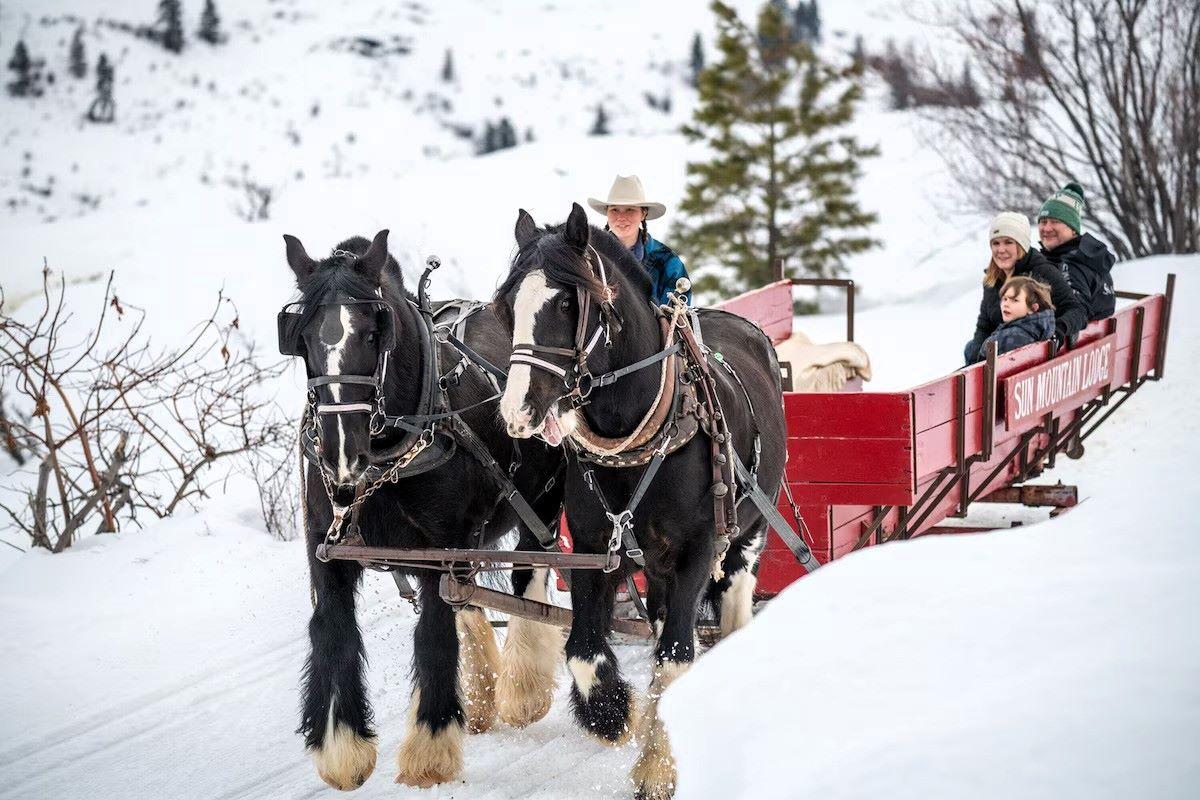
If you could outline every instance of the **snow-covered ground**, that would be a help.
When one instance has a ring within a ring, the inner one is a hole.
[[[0,196],[16,199],[0,216],[6,258],[0,272],[7,308],[19,307],[38,289],[43,259],[78,282],[70,291],[83,325],[110,268],[123,301],[148,309],[148,330],[165,343],[206,314],[221,288],[238,303],[245,333],[272,353],[275,312],[292,291],[279,234],[297,233],[316,255],[347,236],[390,227],[392,248],[411,277],[429,252],[443,256],[435,294],[487,297],[508,261],[517,207],[529,208],[541,222],[562,219],[573,201],[605,193],[614,173],[636,172],[669,207],[683,197],[686,159],[698,157],[673,130],[695,103],[682,71],[693,31],[712,32],[704,2],[636,4],[629,13],[572,0],[515,6],[472,0],[396,3],[294,1],[217,2],[231,39],[215,53],[196,43],[178,58],[93,21],[100,16],[138,22],[151,17],[155,3],[18,0],[0,5],[0,47],[6,59],[18,35],[59,74],[55,88],[37,102],[0,98]],[[1127,263],[1117,273],[1120,288],[1159,291],[1166,270],[1181,272],[1165,382],[1146,386],[1089,442],[1087,457],[1050,475],[1079,485],[1086,502],[1060,519],[1002,534],[920,539],[854,554],[783,594],[744,632],[711,653],[667,694],[665,708],[680,758],[680,796],[1186,797],[1200,788],[1200,640],[1188,615],[1200,599],[1200,546],[1191,521],[1200,438],[1195,413],[1200,256]],[[289,798],[327,796],[296,735],[299,674],[307,646],[308,586],[302,544],[269,539],[246,481],[232,480],[211,503],[140,531],[86,539],[59,556],[0,548],[0,798]],[[859,192],[884,245],[848,265],[864,294],[856,335],[872,355],[877,389],[902,389],[955,367],[974,318],[986,245],[979,217],[943,215],[954,204],[939,157],[925,148],[909,115],[883,110],[874,90],[854,129],[884,154],[868,164]],[[635,749],[597,746],[571,722],[563,687],[549,716],[524,732],[501,727],[467,742],[464,783],[419,792],[392,784],[392,757],[403,733],[414,618],[387,576],[369,575],[359,598],[382,751],[378,771],[356,794],[363,797],[626,797]],[[117,62],[118,125],[106,128],[78,123],[92,80],[74,84],[62,69],[74,22],[67,13],[86,20],[89,60],[103,49]],[[890,2],[823,3],[830,52],[847,51],[856,31],[876,45],[889,35],[929,34]],[[447,126],[480,124],[505,113],[535,140],[481,158]],[[237,215],[244,163],[247,175],[276,189],[269,221],[249,224]],[[411,53],[371,60],[333,48],[334,39],[361,35],[407,44]],[[646,646],[618,650],[638,686],[648,683]],[[814,339],[838,339],[842,319],[834,314],[804,320]],[[611,115],[614,136],[587,137],[597,102]],[[281,403],[299,405],[303,375],[292,373],[278,385]],[[449,87],[437,79],[448,47],[459,78]],[[642,92],[673,97],[670,114],[649,109]],[[14,530],[0,527],[4,541],[26,546]]]

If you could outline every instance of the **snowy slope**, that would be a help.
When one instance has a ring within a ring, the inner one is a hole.
[[[710,17],[702,1],[602,6],[575,0],[510,5],[474,0],[384,3],[302,0],[218,1],[231,42],[216,53],[196,44],[178,58],[94,22],[101,16],[140,23],[153,15],[152,1],[16,0],[0,4],[0,51],[6,59],[18,35],[60,75],[55,88],[37,103],[0,96],[1,286],[11,309],[38,290],[43,260],[68,274],[83,326],[111,269],[124,302],[146,308],[153,337],[167,343],[207,313],[221,288],[239,304],[243,328],[265,355],[273,352],[274,313],[292,292],[279,234],[295,233],[318,255],[348,236],[390,227],[392,250],[412,278],[429,252],[443,257],[434,293],[487,298],[507,264],[518,207],[547,222],[564,218],[571,202],[606,192],[614,172],[635,172],[671,207],[684,195],[686,161],[700,154],[673,131],[695,103],[681,72],[692,32],[710,33]],[[973,796],[991,785],[970,775],[1013,772],[985,744],[1029,767],[1012,780],[1112,776],[1114,787],[1129,789],[1128,770],[1141,769],[1160,781],[1131,794],[1165,797],[1197,768],[1173,743],[1196,739],[1196,699],[1179,676],[1196,672],[1197,639],[1171,613],[1195,605],[1196,554],[1175,518],[1148,522],[1142,510],[1197,499],[1183,480],[1199,453],[1189,402],[1199,388],[1184,366],[1196,358],[1197,329],[1185,316],[1200,298],[1188,275],[1181,279],[1167,382],[1146,387],[1089,445],[1087,460],[1058,470],[1090,497],[1082,507],[1052,523],[1004,535],[914,542],[857,554],[786,594],[736,640],[712,653],[668,697],[675,710],[749,662],[764,676],[761,687],[737,696],[702,694],[706,714],[774,697],[770,710],[744,725],[745,749],[710,754],[684,707],[675,724],[686,794],[709,796],[705,759],[728,775],[762,774],[761,796],[795,795],[772,770],[777,761],[820,778],[833,797],[889,794],[901,788],[923,796]],[[328,795],[294,734],[309,605],[303,545],[271,541],[262,531],[255,499],[236,478],[208,506],[145,529],[86,540],[60,556],[0,550],[0,798],[292,798]],[[884,153],[865,167],[862,203],[880,214],[880,249],[855,257],[849,269],[865,293],[856,336],[872,352],[878,388],[904,388],[955,366],[973,320],[986,244],[978,217],[943,217],[950,194],[942,166],[908,115],[883,110],[877,96],[863,108],[854,130]],[[357,794],[363,797],[625,797],[634,749],[607,750],[586,739],[569,718],[563,688],[549,717],[524,732],[503,728],[467,742],[465,783],[419,793],[391,784],[392,758],[403,731],[414,618],[384,575],[365,581],[360,606],[381,740],[379,771]],[[62,76],[67,43],[77,21],[86,21],[89,60],[103,49],[117,61],[118,125],[105,129],[78,122],[91,90]],[[823,3],[830,52],[847,51],[854,31],[873,42],[929,33],[893,2]],[[478,125],[505,113],[535,141],[479,158],[449,125]],[[237,214],[243,174],[276,190],[268,222],[246,223]],[[411,47],[408,54],[370,60],[335,48],[335,39],[363,35]],[[1158,290],[1166,261],[1124,265],[1118,283],[1127,289]],[[1059,735],[1096,731],[1096,749],[1058,766]],[[646,647],[619,651],[637,686],[647,684]],[[803,323],[815,338],[838,339],[842,320],[830,314]],[[282,404],[299,405],[304,375],[294,370],[277,387]],[[614,136],[587,137],[597,102],[610,113]],[[447,47],[452,49],[459,80],[449,87],[436,79]],[[641,92],[673,96],[670,115],[649,109]],[[1050,695],[1073,713],[1049,722],[1039,706]],[[978,711],[975,728],[963,724],[944,696]],[[929,751],[952,735],[963,743],[934,761]],[[804,713],[779,714],[780,698],[807,705]],[[1110,749],[1123,729],[1130,731],[1120,760]],[[783,683],[813,690],[765,693]],[[1043,783],[1070,797],[1074,785]],[[1169,267],[1196,272],[1195,258]],[[1041,746],[1019,749],[1019,734]]]

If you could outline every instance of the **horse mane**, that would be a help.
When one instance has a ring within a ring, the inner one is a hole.
[[[519,247],[509,274],[497,290],[496,299],[502,298],[515,289],[527,274],[536,269],[542,269],[548,281],[583,289],[597,302],[607,299],[605,288],[589,259],[581,259],[576,249],[567,243],[562,235],[565,228],[564,224],[542,227],[543,233]],[[611,233],[595,226],[590,226],[590,243],[601,256],[605,258],[630,280],[641,293],[648,297],[652,291],[652,283],[645,269],[626,247]]]
[[[359,256],[363,255],[372,243],[363,237],[354,236],[339,243],[330,255],[320,261],[318,266],[304,279],[298,283],[303,307],[300,323],[303,328],[313,317],[323,301],[340,296],[367,299],[376,297],[376,287],[360,272],[350,268]],[[395,307],[406,298],[415,302],[415,298],[405,287],[401,270],[394,258],[389,254],[382,271],[380,281],[383,292],[383,298]]]

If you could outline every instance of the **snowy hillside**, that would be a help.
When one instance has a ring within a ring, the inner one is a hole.
[[[123,302],[145,308],[154,341],[171,342],[208,312],[221,289],[238,304],[244,332],[266,357],[274,352],[274,314],[293,292],[280,234],[294,233],[317,255],[347,236],[391,228],[390,246],[411,279],[430,252],[443,258],[434,294],[487,298],[507,264],[518,207],[544,222],[562,220],[573,202],[605,193],[615,173],[635,172],[670,209],[683,197],[687,159],[703,156],[676,132],[696,101],[684,78],[692,33],[711,37],[711,16],[702,0],[644,3],[292,0],[217,0],[229,41],[215,50],[192,39],[180,57],[104,23],[150,23],[156,0],[15,0],[0,3],[0,55],[22,37],[57,79],[37,101],[0,96],[0,283],[7,307],[29,312],[40,289],[42,262],[67,274],[83,331],[110,269]],[[1165,382],[1147,386],[1091,441],[1083,462],[1062,462],[1052,477],[1078,484],[1087,501],[1062,518],[1010,533],[922,539],[854,554],[783,594],[749,628],[710,654],[668,693],[665,706],[680,760],[680,797],[1190,797],[1200,780],[1194,741],[1200,729],[1200,639],[1186,614],[1200,603],[1200,547],[1188,511],[1200,498],[1191,476],[1200,453],[1195,410],[1200,256],[1126,263],[1118,270],[1118,288],[1158,292],[1166,271],[1181,272]],[[0,798],[290,798],[330,796],[294,734],[310,604],[303,544],[274,541],[263,531],[253,485],[234,478],[208,504],[143,529],[87,538],[59,556],[0,546]],[[863,207],[878,213],[880,248],[852,258],[849,271],[862,290],[856,337],[872,355],[876,389],[903,388],[955,368],[974,319],[986,249],[982,218],[956,214],[944,167],[908,114],[885,110],[876,85],[853,127],[866,143],[882,147],[859,184]],[[386,575],[368,575],[359,602],[380,739],[380,765],[357,797],[484,798],[627,797],[634,746],[611,750],[586,739],[569,717],[564,668],[551,715],[523,732],[502,727],[467,742],[464,783],[420,792],[392,784],[393,761],[407,710],[414,616]],[[856,33],[877,45],[887,37],[934,36],[889,0],[822,4],[830,56],[847,52]],[[89,62],[105,51],[116,65],[117,124],[82,123],[94,81],[66,75],[67,44],[81,21]],[[515,125],[519,146],[477,157],[474,136],[504,115]],[[268,220],[246,222],[246,181],[272,189]],[[636,686],[648,684],[648,647],[618,649]],[[304,374],[294,368],[275,388],[285,408],[300,406]],[[840,338],[839,314],[804,319],[813,339]],[[613,134],[587,135],[602,104]],[[27,549],[19,532],[0,524],[0,540]],[[644,94],[671,98],[670,112],[649,107]],[[201,3],[184,1],[189,32]],[[450,49],[456,78],[440,79]]]

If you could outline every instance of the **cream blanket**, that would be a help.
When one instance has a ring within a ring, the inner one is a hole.
[[[790,366],[793,384],[792,390],[796,392],[839,392],[848,380],[860,376],[864,381],[872,379],[869,357],[862,347],[852,342],[840,342],[824,344],[814,344],[803,333],[795,332],[792,336],[775,347],[780,363],[787,362]]]

